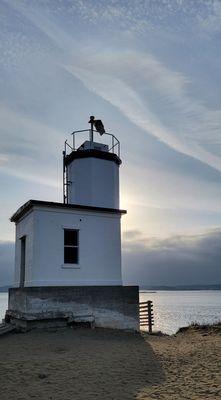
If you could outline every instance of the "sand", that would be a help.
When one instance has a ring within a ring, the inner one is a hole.
[[[221,336],[217,334],[210,334],[192,331],[180,334],[174,337],[145,335],[109,330],[67,329],[63,331],[47,332],[13,333],[0,337],[0,400],[25,400],[29,399],[50,400],[86,400],[95,399],[99,400],[110,399],[161,399],[182,400],[192,399],[196,400],[221,399],[221,368],[220,364],[221,356]]]

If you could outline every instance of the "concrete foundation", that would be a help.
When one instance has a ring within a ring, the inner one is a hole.
[[[139,286],[66,286],[46,287],[41,287],[13,288],[9,289],[9,302],[8,309],[6,313],[6,320],[16,325],[17,328],[26,329],[43,327],[58,327],[65,326],[69,324],[79,324],[83,323],[94,326],[99,327],[120,329],[139,330]]]

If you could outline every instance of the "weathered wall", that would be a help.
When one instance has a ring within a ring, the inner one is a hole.
[[[111,214],[92,211],[67,210],[57,208],[35,207],[29,216],[25,217],[17,224],[16,243],[18,250],[16,258],[16,286],[18,285],[18,281],[20,266],[20,237],[27,234],[27,240],[26,275],[25,286],[57,286],[80,285],[118,285],[122,284],[121,268],[121,249],[120,218],[120,214]],[[64,228],[71,229],[79,229],[79,264],[64,264]],[[32,218],[32,224],[28,223],[30,218]]]
[[[60,313],[70,313],[74,318],[83,317],[88,321],[92,317],[94,318],[95,326],[100,327],[139,330],[139,291],[137,286],[77,286],[68,287],[43,287],[21,288],[14,288],[9,290],[9,313],[16,315],[22,314],[24,318],[31,320],[46,318],[55,318]]]

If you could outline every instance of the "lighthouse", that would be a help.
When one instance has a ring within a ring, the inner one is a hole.
[[[63,203],[48,201],[30,200],[20,207],[10,219],[16,224],[15,277],[14,287],[9,290],[9,302],[6,318],[23,329],[42,326],[62,326],[67,324],[88,323],[101,327],[138,330],[139,326],[138,308],[139,302],[138,286],[124,286],[122,282],[121,257],[121,219],[127,212],[119,208],[119,171],[121,163],[120,154],[120,143],[116,136],[106,131],[101,120],[91,116],[89,120],[89,129],[73,131],[71,141],[66,140],[63,153]]]

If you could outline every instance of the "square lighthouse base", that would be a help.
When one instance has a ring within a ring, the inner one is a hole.
[[[9,300],[8,309],[6,313],[6,321],[16,325],[18,329],[24,329],[56,327],[72,324],[86,323],[96,327],[120,329],[139,330],[139,286],[62,286],[46,287],[36,287],[14,288],[9,289]]]

